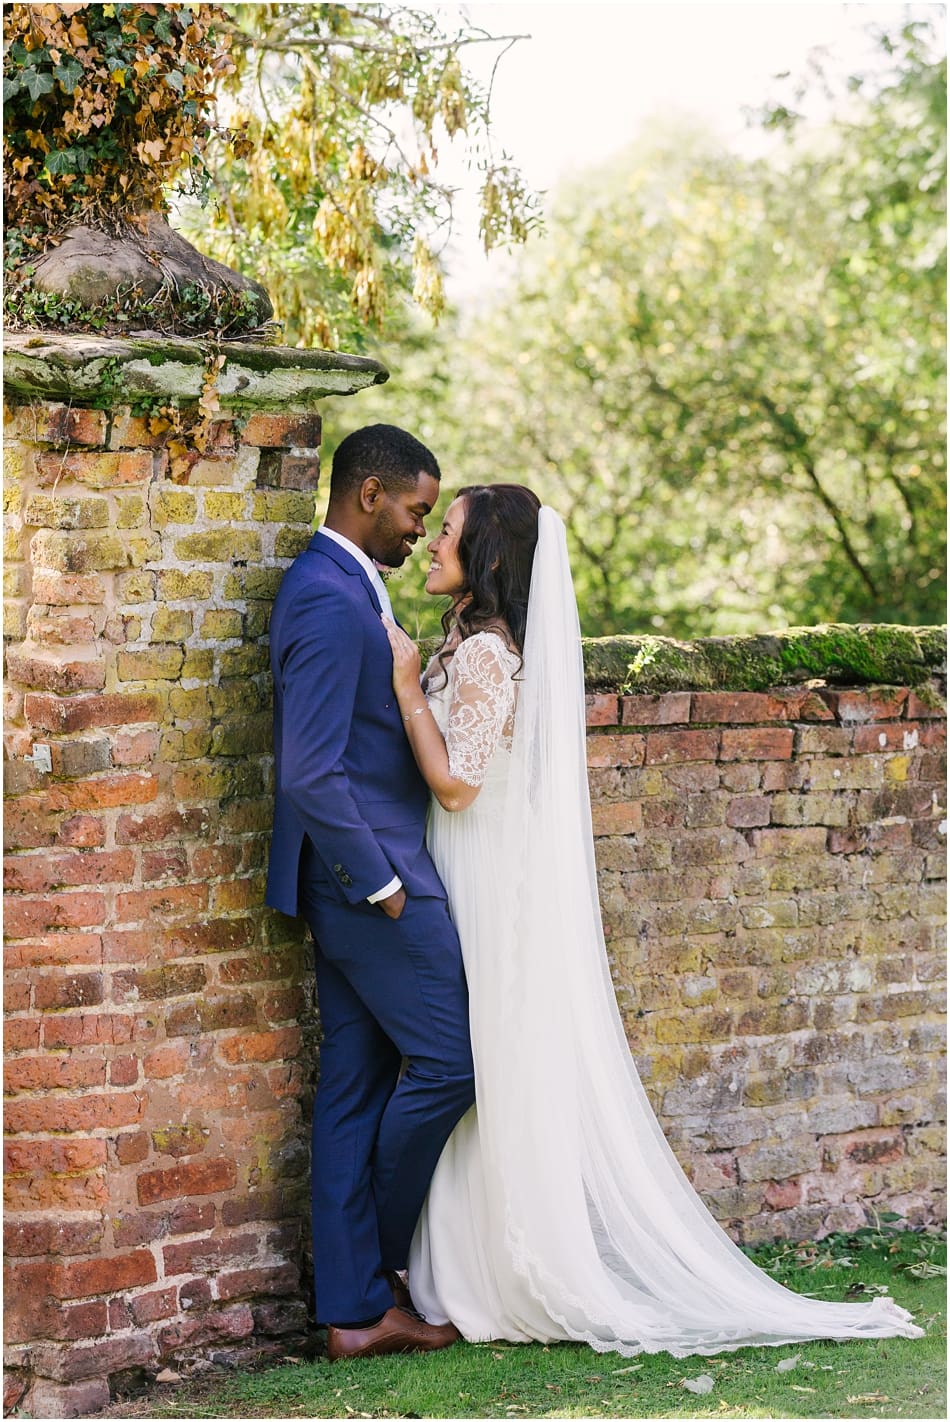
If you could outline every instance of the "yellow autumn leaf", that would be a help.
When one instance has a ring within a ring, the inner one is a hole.
[[[124,88],[125,84],[126,70],[121,68],[110,71],[110,82],[119,87]]]

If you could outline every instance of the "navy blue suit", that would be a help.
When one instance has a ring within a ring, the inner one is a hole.
[[[371,579],[348,551],[317,533],[284,576],[273,610],[270,631],[275,717],[275,813],[266,902],[288,914],[305,916],[313,933],[321,1024],[320,1078],[314,1110],[312,1169],[314,1271],[318,1318],[323,1322],[355,1322],[373,1317],[393,1305],[382,1271],[405,1267],[411,1237],[438,1156],[455,1123],[474,1100],[467,994],[458,941],[442,885],[424,844],[428,792],[412,756],[391,684],[392,656]],[[387,885],[398,874],[408,894],[401,918],[393,920],[366,898]]]

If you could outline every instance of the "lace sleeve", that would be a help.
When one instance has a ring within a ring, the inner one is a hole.
[[[519,661],[493,633],[480,633],[462,642],[452,658],[453,686],[445,737],[451,776],[471,786],[481,786],[489,763],[502,738],[513,711],[516,688],[511,676]]]

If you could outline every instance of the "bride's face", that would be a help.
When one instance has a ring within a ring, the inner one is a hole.
[[[466,583],[462,567],[458,557],[458,545],[465,519],[465,504],[461,498],[456,498],[446,511],[440,532],[427,546],[432,559],[424,588],[428,594],[458,597],[465,589]]]

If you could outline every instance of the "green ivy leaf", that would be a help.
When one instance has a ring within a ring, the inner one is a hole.
[[[55,67],[53,71],[54,76],[66,93],[71,95],[77,87],[83,75],[83,67],[71,57],[67,57],[62,64]]]
[[[22,76],[22,84],[28,91],[33,102],[54,88],[54,80],[52,74],[32,69],[24,69]]]
[[[182,94],[184,86],[184,75],[179,71],[176,70],[169,73],[165,76],[165,82],[177,92]]]
[[[75,172],[77,167],[75,150],[71,149],[51,150],[46,157],[45,168],[48,173],[53,174]]]

